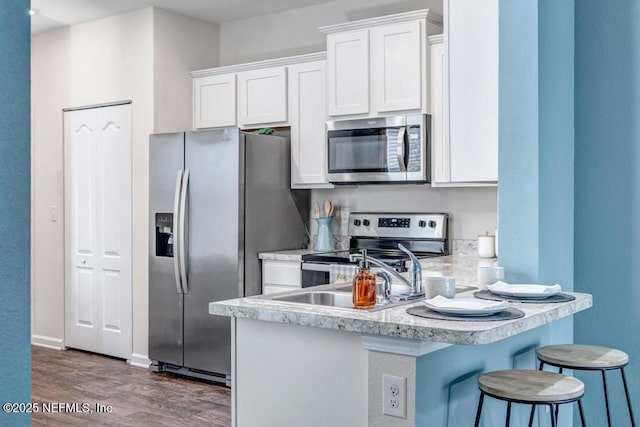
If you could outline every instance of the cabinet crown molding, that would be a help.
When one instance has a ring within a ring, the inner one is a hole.
[[[442,43],[444,42],[444,34],[438,34],[434,35],[428,36],[428,40],[430,45]]]
[[[326,51],[314,53],[266,60],[248,63],[238,64],[194,71],[190,72],[192,78],[206,77],[216,75],[227,74],[266,68],[284,66],[326,59]]]
[[[317,28],[323,33],[328,34],[339,32],[349,31],[402,22],[413,20],[424,19],[433,24],[441,26],[443,25],[443,16],[429,11],[429,9],[422,9],[413,11],[378,17],[374,18],[360,20],[325,26]]]

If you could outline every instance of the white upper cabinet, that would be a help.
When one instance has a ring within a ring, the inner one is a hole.
[[[327,85],[328,115],[332,117],[342,116],[373,117],[388,115],[395,113],[430,113],[430,101],[428,97],[429,79],[427,33],[432,32],[441,32],[442,20],[426,9],[411,12],[323,27],[319,29],[327,34]]]
[[[268,124],[287,124],[287,67],[273,67],[238,73],[238,124],[242,127],[253,127]]]
[[[194,129],[233,126],[248,129],[264,127],[289,126],[288,70],[291,65],[326,59],[326,52],[302,55],[195,71],[191,72],[194,91],[193,101]],[[326,120],[326,113],[322,120]]]
[[[495,184],[498,179],[498,8],[498,0],[444,0],[445,20],[444,43],[448,60],[448,110],[449,116],[448,141],[450,152],[450,182],[482,182]]]
[[[290,65],[289,70],[289,116],[291,128],[291,188],[329,188],[334,187],[327,182],[326,173],[327,168],[326,151],[326,129],[325,122],[327,114],[326,105],[326,60]]]
[[[328,112],[330,116],[369,113],[369,33],[367,29],[352,32],[328,34],[327,39],[327,64],[328,68],[327,85]]]
[[[424,38],[422,26],[420,21],[411,21],[411,22],[375,27],[370,30],[372,44],[371,48],[372,80],[375,86],[373,92],[377,112],[385,112],[405,110],[418,110],[422,108],[424,72],[423,62]]]
[[[448,118],[448,114],[444,113],[448,111],[448,98],[445,93],[446,81],[446,58],[443,40],[443,35],[428,37],[431,44],[430,54],[431,96],[431,112],[432,116],[431,127],[431,153],[432,157],[431,178],[432,185],[444,183],[450,183],[450,169],[448,135]]]
[[[226,74],[224,75],[218,75],[202,77],[194,80],[194,126],[196,129],[203,128],[232,126],[236,126],[236,78],[235,74]]]

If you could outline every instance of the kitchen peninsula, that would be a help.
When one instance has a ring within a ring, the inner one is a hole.
[[[457,321],[425,319],[407,314],[407,308],[421,303],[415,302],[375,311],[367,311],[276,301],[266,297],[253,297],[210,303],[209,314],[232,317],[233,373],[233,419],[236,426],[257,425],[384,426],[435,425],[472,425],[477,397],[476,377],[485,371],[513,368],[535,369],[534,351],[537,346],[557,342],[553,322],[570,321],[570,316],[591,306],[592,300],[589,294],[571,293],[576,300],[563,303],[511,304],[526,313],[522,318],[504,321]],[[460,296],[472,297],[478,258],[454,255],[421,261],[424,275],[450,275],[456,277]],[[383,414],[383,374],[406,379],[406,395],[400,409],[406,408],[405,417],[396,417]],[[484,412],[492,426],[503,413],[500,409]],[[313,288],[332,290],[345,285],[335,284]]]

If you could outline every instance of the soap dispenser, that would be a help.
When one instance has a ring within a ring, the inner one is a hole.
[[[376,301],[376,280],[375,275],[371,272],[367,258],[367,254],[366,250],[362,250],[362,259],[360,262],[359,268],[353,279],[353,304],[356,308],[365,309],[374,306]]]

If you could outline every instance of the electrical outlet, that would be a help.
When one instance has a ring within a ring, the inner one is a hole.
[[[406,377],[400,377],[384,374],[383,375],[383,414],[401,418],[406,418],[407,381]]]

